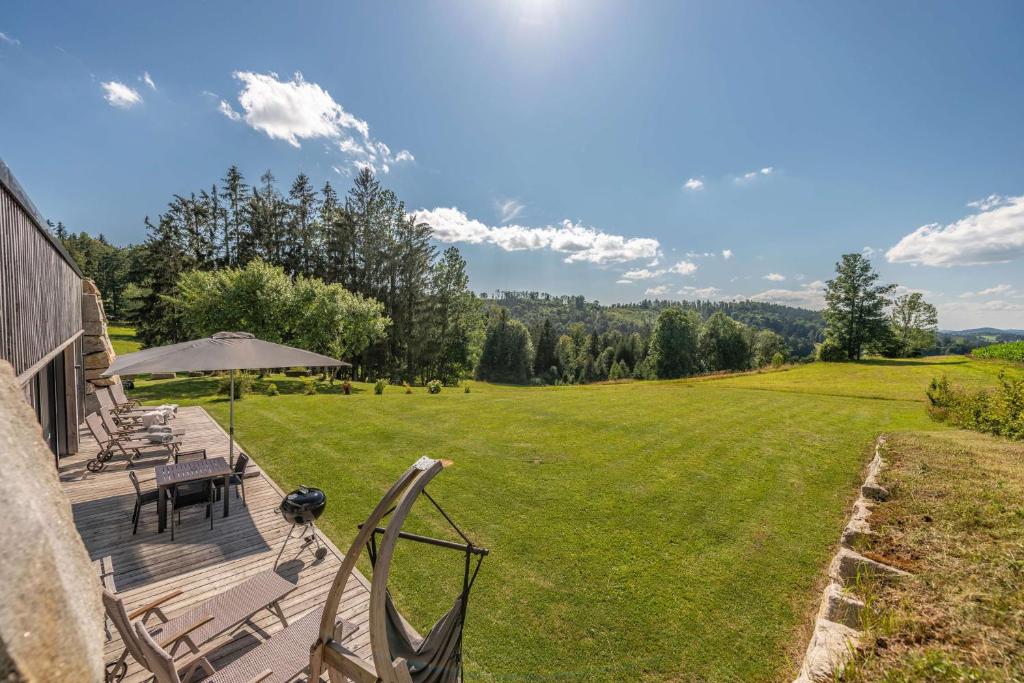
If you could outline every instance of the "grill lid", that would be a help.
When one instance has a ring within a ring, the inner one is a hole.
[[[280,505],[280,510],[285,519],[294,524],[305,524],[318,518],[324,510],[327,502],[325,493],[321,490],[314,487],[301,486],[285,496]]]

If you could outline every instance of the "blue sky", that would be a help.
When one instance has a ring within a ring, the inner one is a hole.
[[[385,183],[466,254],[474,290],[529,289],[584,295],[605,302],[661,298],[748,297],[814,307],[840,253],[867,250],[885,280],[928,293],[945,328],[987,325],[1024,328],[1024,3],[860,2],[856,3],[622,2],[555,0],[371,3],[43,3],[6,0],[0,21],[0,153],[47,217],[125,243],[144,239],[143,217],[159,213],[171,195],[207,187],[235,162],[252,182],[268,167],[285,183],[300,171],[344,189],[353,167],[371,163]]]

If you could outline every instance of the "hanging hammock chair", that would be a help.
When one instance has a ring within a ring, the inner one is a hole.
[[[469,594],[483,559],[489,552],[473,544],[449,516],[425,490],[426,485],[443,470],[442,462],[425,457],[419,459],[393,484],[364,523],[347,553],[331,587],[324,610],[318,640],[311,646],[309,680],[314,681],[326,670],[332,681],[350,679],[356,683],[458,683],[462,678],[462,638]],[[419,637],[393,604],[387,585],[396,544],[399,538],[464,552],[462,589],[451,608],[433,625],[425,637]],[[341,598],[358,559],[365,548],[373,568],[369,609],[369,626],[372,661],[366,661],[334,640],[334,627]],[[461,543],[404,532],[400,529],[421,492],[429,500],[462,539]],[[390,515],[386,528],[379,526]]]

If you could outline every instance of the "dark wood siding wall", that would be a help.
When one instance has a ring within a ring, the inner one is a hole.
[[[0,184],[0,357],[11,362],[17,375],[21,376],[82,331],[82,279],[65,255],[44,232],[43,228],[15,194],[15,189],[4,182]],[[0,164],[0,174],[7,170]]]

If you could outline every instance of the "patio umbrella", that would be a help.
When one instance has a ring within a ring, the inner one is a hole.
[[[229,370],[231,378],[229,420],[229,462],[233,466],[234,436],[234,379],[236,370],[290,367],[352,367],[349,363],[304,350],[258,339],[251,334],[243,332],[219,332],[210,337],[144,350],[118,357],[110,367],[104,372],[102,376],[146,374],[144,373]]]

